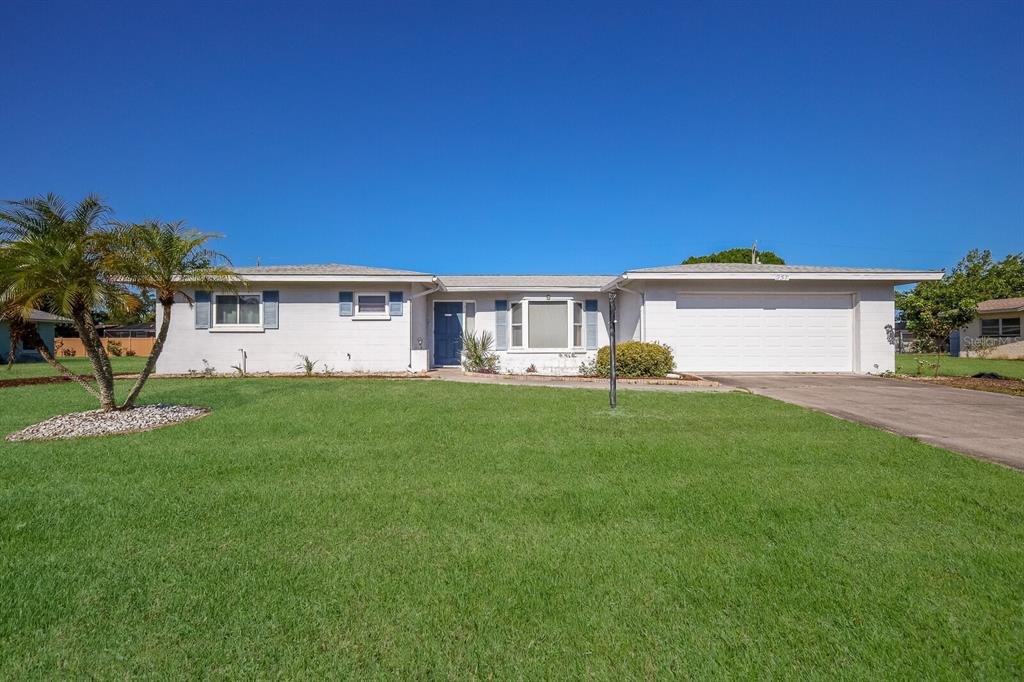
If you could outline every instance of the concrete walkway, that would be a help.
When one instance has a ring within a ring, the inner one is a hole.
[[[429,371],[429,376],[436,379],[466,383],[476,383],[542,387],[586,389],[608,391],[608,380],[597,381],[567,377],[558,378],[539,376],[496,374],[492,375],[476,374],[468,374],[457,368],[446,368]],[[713,381],[668,383],[664,384],[630,383],[620,380],[618,384],[618,391],[629,390],[677,392],[691,393],[698,392],[730,392],[736,390],[732,387],[719,385]]]
[[[724,385],[748,390],[756,394],[819,410],[838,417],[912,437],[927,443],[972,456],[1024,470],[1024,398],[994,393],[932,385],[926,383],[853,375],[737,375],[708,376]]]

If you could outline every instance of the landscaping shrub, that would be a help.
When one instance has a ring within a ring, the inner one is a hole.
[[[123,355],[123,348],[122,344],[118,341],[114,340],[109,340],[107,344],[107,351],[111,356],[120,357]]]
[[[499,358],[492,350],[494,341],[493,335],[485,330],[478,335],[464,334],[463,341],[463,366],[467,371],[485,373],[496,373],[499,368]]]
[[[630,341],[617,344],[616,361],[617,375],[623,377],[660,377],[672,371],[674,367],[674,360],[671,349],[665,344]],[[598,376],[607,377],[610,373],[610,349],[607,345],[598,350],[596,368]]]

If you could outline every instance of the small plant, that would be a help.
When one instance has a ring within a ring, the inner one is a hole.
[[[538,371],[535,364],[531,363],[526,369],[525,372],[529,374],[536,374]]]
[[[300,358],[300,362],[295,367],[296,370],[301,371],[308,377],[313,376],[318,361],[311,359],[308,355],[300,354],[296,355]]]
[[[244,369],[239,365],[231,365],[231,369],[235,371],[237,377],[245,377],[246,373]]]
[[[125,355],[128,357],[133,357],[137,355],[136,351],[130,348],[125,351]]]
[[[484,330],[479,335],[465,334],[463,338],[463,367],[468,371],[482,373],[497,373],[499,369],[499,358],[492,350],[494,338],[489,331]]]
[[[190,378],[210,378],[216,375],[216,368],[211,365],[206,358],[202,359],[203,367],[201,370],[191,369],[188,370],[188,374]]]
[[[69,347],[62,347],[60,350],[60,355],[64,357],[76,357],[76,349]]]
[[[336,370],[325,362],[321,370],[322,374],[327,375],[325,376],[330,376],[334,374]]]
[[[916,376],[921,376],[924,370],[932,370],[937,378],[940,368],[940,363],[937,359],[935,360],[920,358],[916,358]]]
[[[120,357],[124,354],[124,350],[122,345],[119,341],[113,340],[109,340],[107,344],[107,350],[110,355],[116,357]]]
[[[578,374],[583,377],[597,377],[598,375],[597,363],[596,358],[580,363]]]

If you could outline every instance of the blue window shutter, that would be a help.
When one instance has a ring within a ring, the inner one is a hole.
[[[504,351],[508,349],[508,300],[495,300],[495,349],[499,351]]]
[[[353,316],[354,312],[353,293],[343,291],[339,293],[339,316]]]
[[[279,292],[276,290],[265,290],[262,295],[263,301],[263,329],[275,329],[279,328]]]
[[[211,292],[197,290],[194,294],[195,329],[209,329],[211,320]]]
[[[391,291],[389,294],[389,312],[390,316],[402,316],[404,305],[403,306],[404,296],[402,291]]]
[[[590,350],[594,350],[598,348],[598,301],[595,299],[587,299],[585,302],[585,339],[586,349]]]

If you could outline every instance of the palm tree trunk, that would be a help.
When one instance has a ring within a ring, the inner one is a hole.
[[[164,345],[169,329],[173,299],[161,301],[162,309],[161,325],[146,363],[123,404],[120,409],[132,409],[145,383],[155,368],[155,365]]]
[[[48,347],[40,339],[40,343],[34,349],[53,367],[59,371],[61,375],[79,384],[89,393],[94,397],[100,399],[100,393],[89,383],[87,378],[74,373],[58,361],[51,353]]]
[[[36,350],[43,358],[49,364],[64,377],[77,383],[93,396],[99,398],[99,392],[88,382],[87,378],[76,374],[58,361],[45,344],[35,324],[18,319],[9,321],[11,337],[11,348],[9,360],[9,366],[13,364],[17,346],[19,341],[26,347]]]
[[[105,411],[111,411],[117,409],[114,391],[114,385],[112,371],[109,360],[95,327],[95,323],[91,314],[85,306],[81,306],[72,311],[72,319],[82,341],[90,361],[99,390],[100,408]]]

